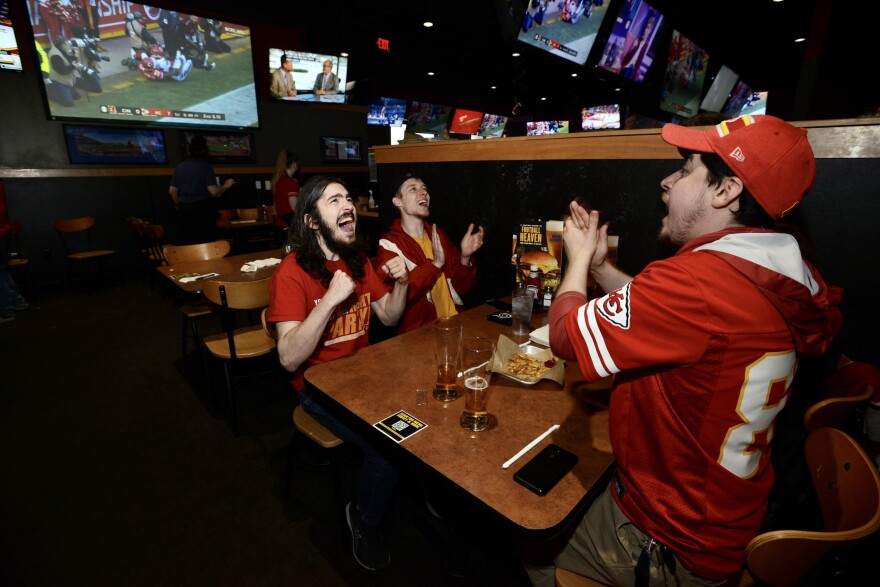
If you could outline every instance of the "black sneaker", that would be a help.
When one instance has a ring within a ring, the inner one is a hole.
[[[358,563],[363,567],[369,570],[378,570],[390,565],[390,555],[385,546],[383,533],[380,528],[369,526],[363,523],[353,501],[346,506],[346,518],[352,537],[353,553]]]

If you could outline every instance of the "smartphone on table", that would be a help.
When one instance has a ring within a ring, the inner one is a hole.
[[[517,471],[513,479],[538,495],[544,496],[573,468],[578,461],[578,456],[554,444],[549,444]]]

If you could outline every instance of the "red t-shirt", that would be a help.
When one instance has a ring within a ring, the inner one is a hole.
[[[335,309],[317,347],[310,357],[294,372],[291,380],[292,386],[299,392],[304,385],[303,374],[310,366],[334,360],[369,345],[368,331],[371,313],[370,304],[382,298],[388,291],[375,273],[368,258],[364,263],[365,276],[361,282],[357,282],[353,295]],[[284,258],[274,273],[270,283],[270,303],[266,320],[271,322],[304,321],[328,291],[320,282],[308,274],[296,261],[296,253],[291,253]],[[346,263],[342,261],[326,261],[326,266],[331,273],[340,270],[351,276]]]
[[[299,193],[299,185],[297,180],[283,173],[276,184],[273,194],[274,203],[276,211],[276,225],[283,228],[289,225],[283,218],[293,213],[289,201],[289,195],[292,193]]]

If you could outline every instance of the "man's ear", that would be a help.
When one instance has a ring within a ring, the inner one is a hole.
[[[311,214],[306,213],[304,216],[304,223],[308,228],[313,229],[317,229],[318,225],[317,221],[312,218]]]
[[[724,177],[716,190],[712,200],[712,206],[719,209],[731,206],[739,197],[743,191],[744,185],[741,179],[735,176]]]
[[[402,207],[402,201],[399,196],[396,195],[392,197],[392,202],[394,206],[399,208]]]

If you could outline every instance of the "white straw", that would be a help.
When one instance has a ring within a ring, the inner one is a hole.
[[[526,453],[533,448],[553,432],[561,427],[559,424],[555,424],[546,431],[531,442],[510,459],[502,465],[502,469],[506,469]]]

